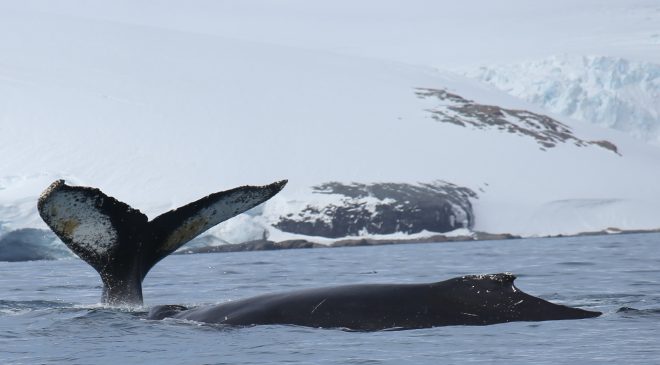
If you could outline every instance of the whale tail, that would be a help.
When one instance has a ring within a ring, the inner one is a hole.
[[[162,214],[151,221],[141,212],[95,188],[66,185],[63,179],[51,184],[41,195],[38,202],[38,211],[43,220],[70,249],[94,268],[100,275],[104,285],[102,300],[104,304],[142,305],[142,291],[141,284],[150,269],[159,261],[206,230],[234,216],[244,212],[266,201],[279,192],[287,184],[285,180],[262,186],[244,186],[212,194],[181,207]]]

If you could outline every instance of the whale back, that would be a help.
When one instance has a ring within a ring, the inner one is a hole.
[[[442,296],[441,301],[450,307],[460,308],[461,324],[486,324],[516,321],[536,321],[566,319],[581,319],[599,316],[601,312],[589,311],[552,303],[524,292],[517,288],[514,284],[516,277],[510,273],[498,273],[500,274],[477,275],[469,275],[433,284],[443,290],[436,291]]]
[[[156,306],[149,312],[148,319],[161,319],[169,317],[206,323],[242,326],[284,324],[326,328],[340,328],[358,331],[367,331],[422,328],[455,325],[484,325],[517,321],[536,321],[589,318],[599,316],[600,312],[588,311],[551,303],[524,293],[512,284],[516,277],[508,273],[464,276],[434,283],[410,284],[359,284],[320,288],[303,289],[286,292],[265,294],[250,298],[229,301],[218,304],[187,309],[180,306]]]

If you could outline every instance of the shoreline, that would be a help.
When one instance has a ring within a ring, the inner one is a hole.
[[[445,236],[441,234],[433,235],[428,237],[411,239],[373,239],[361,238],[337,240],[330,244],[323,244],[303,239],[298,239],[281,241],[257,240],[234,244],[229,244],[186,249],[173,253],[179,254],[220,253],[281,250],[292,249],[334,248],[341,247],[376,246],[399,244],[427,244],[451,242],[481,241],[538,238],[556,238],[590,236],[628,234],[656,233],[660,232],[660,228],[655,229],[644,229],[630,230],[608,229],[597,231],[583,232],[567,235],[563,234],[531,237],[524,237],[507,233],[501,234],[495,234],[483,232],[475,232],[471,235],[457,236]]]

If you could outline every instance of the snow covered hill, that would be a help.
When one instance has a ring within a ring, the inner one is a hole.
[[[467,225],[479,231],[528,235],[565,234],[616,227],[622,229],[658,228],[660,204],[660,149],[614,131],[562,117],[456,73],[438,69],[438,55],[452,52],[451,45],[424,51],[432,43],[410,42],[411,52],[375,41],[386,39],[357,32],[354,47],[336,49],[359,24],[344,13],[350,2],[323,3],[328,20],[305,34],[280,32],[313,22],[320,14],[305,15],[306,3],[291,1],[268,16],[260,5],[275,3],[262,1],[229,9],[222,2],[171,2],[172,7],[158,6],[159,13],[147,2],[99,2],[98,8],[74,0],[58,1],[0,2],[0,235],[24,228],[46,229],[36,212],[36,198],[54,179],[63,178],[70,184],[92,185],[142,211],[150,217],[216,191],[246,184],[262,184],[285,178],[291,182],[283,192],[264,205],[210,230],[205,243],[237,243],[266,236],[274,240],[301,238],[300,230],[286,229],[280,222],[303,213],[364,204],[396,201],[376,197],[370,186],[422,186],[442,181],[475,194],[467,196],[473,220]],[[380,10],[385,20],[377,29],[402,28],[410,22],[401,14],[418,15],[427,12],[420,1],[395,12],[402,4],[369,2],[360,5],[356,18],[367,16],[367,3]],[[317,188],[332,182],[345,186],[362,186],[369,196],[352,197],[341,193],[325,194]],[[252,8],[260,27],[227,28],[212,17],[244,19]],[[269,35],[266,24],[281,23],[287,9],[299,11],[287,28],[278,28]],[[341,29],[342,18],[351,25],[333,37],[311,37],[324,29]],[[423,24],[436,24],[430,16],[410,30],[429,42]],[[424,229],[387,234],[401,236],[434,233]],[[374,237],[384,232],[356,229],[360,237]],[[333,236],[301,236],[324,243],[339,237]],[[463,5],[451,5],[446,9],[460,13]],[[360,48],[371,40],[373,47]]]

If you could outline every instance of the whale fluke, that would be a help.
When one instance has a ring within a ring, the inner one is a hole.
[[[246,211],[266,201],[279,192],[287,184],[285,180],[262,186],[244,186],[212,194],[181,207],[162,214],[151,221],[141,212],[95,188],[66,185],[63,179],[52,183],[41,195],[38,202],[38,211],[43,220],[72,251],[98,271],[104,284],[102,302],[106,304],[142,305],[141,283],[148,272],[156,263],[195,237],[217,224]]]

